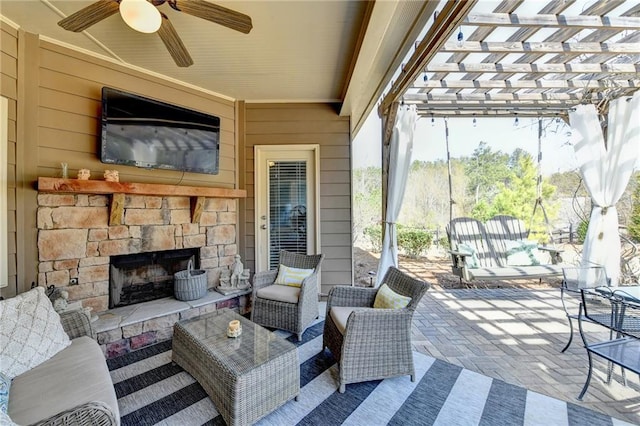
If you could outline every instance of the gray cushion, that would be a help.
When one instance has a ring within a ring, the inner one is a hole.
[[[14,422],[23,425],[32,424],[66,410],[91,401],[101,401],[109,406],[119,422],[119,412],[115,393],[107,366],[102,351],[97,343],[89,337],[84,336],[71,341],[71,345],[59,352],[52,358],[24,373],[15,377],[12,383],[8,414]]]
[[[291,286],[274,284],[263,288],[258,290],[257,297],[271,300],[289,303],[298,303],[300,291],[300,287],[293,287]]]
[[[373,308],[353,307],[348,307],[336,306],[331,308],[330,315],[334,323],[340,332],[343,336],[346,328],[347,321],[351,313],[355,310],[362,310],[371,309]]]
[[[470,269],[469,272],[471,279],[488,279],[492,278],[501,279],[507,279],[530,278],[555,276],[562,276],[562,269],[568,265],[557,264],[555,265],[517,266],[506,267]]]

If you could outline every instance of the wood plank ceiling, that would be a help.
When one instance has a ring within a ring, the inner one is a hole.
[[[399,78],[412,82],[404,87],[398,82],[394,83],[382,103],[381,112],[385,113],[392,102],[415,104],[421,116],[563,116],[579,103],[595,103],[601,113],[606,112],[610,100],[631,94],[640,88],[640,4],[635,1],[609,0],[603,1],[554,0],[550,1],[521,1],[477,2],[462,20],[449,20],[450,34],[431,56],[414,54],[403,69],[406,74]],[[442,11],[451,2],[443,2]]]

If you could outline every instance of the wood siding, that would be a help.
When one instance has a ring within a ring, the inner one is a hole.
[[[9,197],[9,239],[8,252],[9,264],[10,285],[0,290],[0,295],[6,297],[28,290],[38,276],[37,225],[37,193],[35,182],[39,176],[56,177],[61,173],[60,162],[68,163],[69,177],[74,177],[80,168],[90,168],[93,179],[101,179],[106,168],[119,170],[121,181],[247,189],[248,199],[239,201],[239,244],[246,266],[254,270],[255,265],[253,146],[273,144],[320,144],[320,196],[321,250],[326,256],[322,271],[322,292],[326,293],[334,285],[352,283],[352,259],[350,141],[349,117],[338,117],[336,106],[329,104],[248,104],[229,100],[42,40],[37,36],[1,23],[0,93],[9,99],[8,165]],[[221,145],[220,172],[217,176],[161,170],[144,170],[133,167],[105,165],[99,161],[99,121],[101,89],[105,85],[219,116],[221,120]]]
[[[18,87],[18,31],[3,22],[0,22],[0,95],[8,99],[8,124],[7,133],[8,139],[7,158],[0,158],[0,161],[7,161],[7,180],[8,236],[7,253],[0,253],[8,258],[8,286],[0,289],[0,294],[5,298],[17,294],[17,244],[16,221],[17,217],[16,210],[16,183],[17,179],[16,170],[16,131]]]
[[[245,221],[244,225],[245,237],[240,246],[248,268],[255,269],[254,145],[320,144],[320,204],[321,252],[325,254],[321,275],[322,283],[321,292],[326,293],[335,285],[351,284],[353,279],[351,208],[350,138],[349,117],[339,117],[333,104],[254,104],[246,103],[245,108],[245,132],[239,143],[243,145],[239,157],[244,169],[242,179],[247,192],[247,199],[240,202],[241,214]]]
[[[35,182],[38,176],[60,177],[62,162],[68,163],[69,177],[75,177],[79,168],[91,169],[92,179],[102,179],[104,169],[117,169],[122,182],[136,182],[237,188],[235,140],[235,107],[232,101],[135,70],[42,40],[36,35],[14,30],[2,23],[2,95],[10,99],[9,158],[9,254],[10,274],[15,282],[13,291],[1,290],[3,296],[27,290],[33,282],[37,282],[36,212],[37,208]],[[147,170],[134,167],[109,165],[99,162],[99,147],[101,90],[102,86],[108,86],[221,117],[221,142],[219,175],[185,173],[165,170]],[[16,115],[16,100],[21,109]]]

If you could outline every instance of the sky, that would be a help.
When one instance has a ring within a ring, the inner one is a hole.
[[[467,118],[449,118],[449,143],[452,158],[470,156],[481,141],[485,142],[494,150],[499,150],[510,155],[516,148],[521,148],[531,153],[535,161],[538,155],[538,133],[537,118],[520,118],[518,125],[514,127],[514,117],[477,117],[477,122],[474,128],[472,116]],[[570,143],[570,127],[551,120],[542,139],[542,173],[546,176],[556,172],[562,172],[578,169],[573,149]],[[422,117],[417,121],[413,150],[413,160],[432,161],[446,158],[446,148],[444,124],[444,118],[436,118],[432,126],[431,117]],[[381,166],[381,124],[375,108],[353,141],[353,167]],[[579,0],[569,6],[563,13],[569,15],[577,15],[594,4],[596,0]],[[517,13],[533,15],[539,13],[540,1],[523,2],[517,9]],[[491,12],[500,4],[500,0],[483,0],[474,6],[474,12]],[[485,41],[505,41],[517,28],[506,29],[501,28],[492,33]],[[555,32],[556,28],[541,28],[528,41],[543,41],[551,34]],[[623,11],[628,9],[628,5],[622,4],[618,8],[609,12],[609,16],[617,16]],[[467,35],[472,32],[473,27],[460,26],[460,31]],[[451,54],[439,53],[435,56],[444,62]],[[423,38],[431,24],[431,19],[417,39]],[[640,148],[635,168],[640,171]],[[409,51],[403,62],[406,63],[413,52]],[[401,71],[398,69],[391,81],[396,80]],[[458,36],[454,30],[451,40]],[[386,87],[385,94],[390,89]]]
[[[510,154],[517,148],[527,150],[536,161],[538,154],[538,131],[537,118],[519,118],[517,127],[514,117],[499,118],[493,117],[477,117],[475,128],[472,118],[448,118],[450,152],[452,159],[471,155],[481,142],[485,142],[494,150]],[[569,128],[561,121],[551,120],[542,137],[542,171],[544,175],[577,169],[573,149],[569,142]],[[413,160],[432,161],[446,158],[446,144],[444,118],[438,116],[432,121],[431,117],[421,117],[416,124],[413,151]],[[381,162],[380,146],[381,134],[380,120],[375,112],[366,121],[354,140],[353,167],[358,168],[370,166],[380,166]],[[549,122],[546,118],[545,123]]]

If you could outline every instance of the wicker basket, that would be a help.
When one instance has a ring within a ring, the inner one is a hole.
[[[192,270],[192,261],[189,260],[187,270],[180,271],[174,274],[174,294],[176,299],[184,301],[195,300],[204,296],[207,291],[207,279],[206,270]]]

